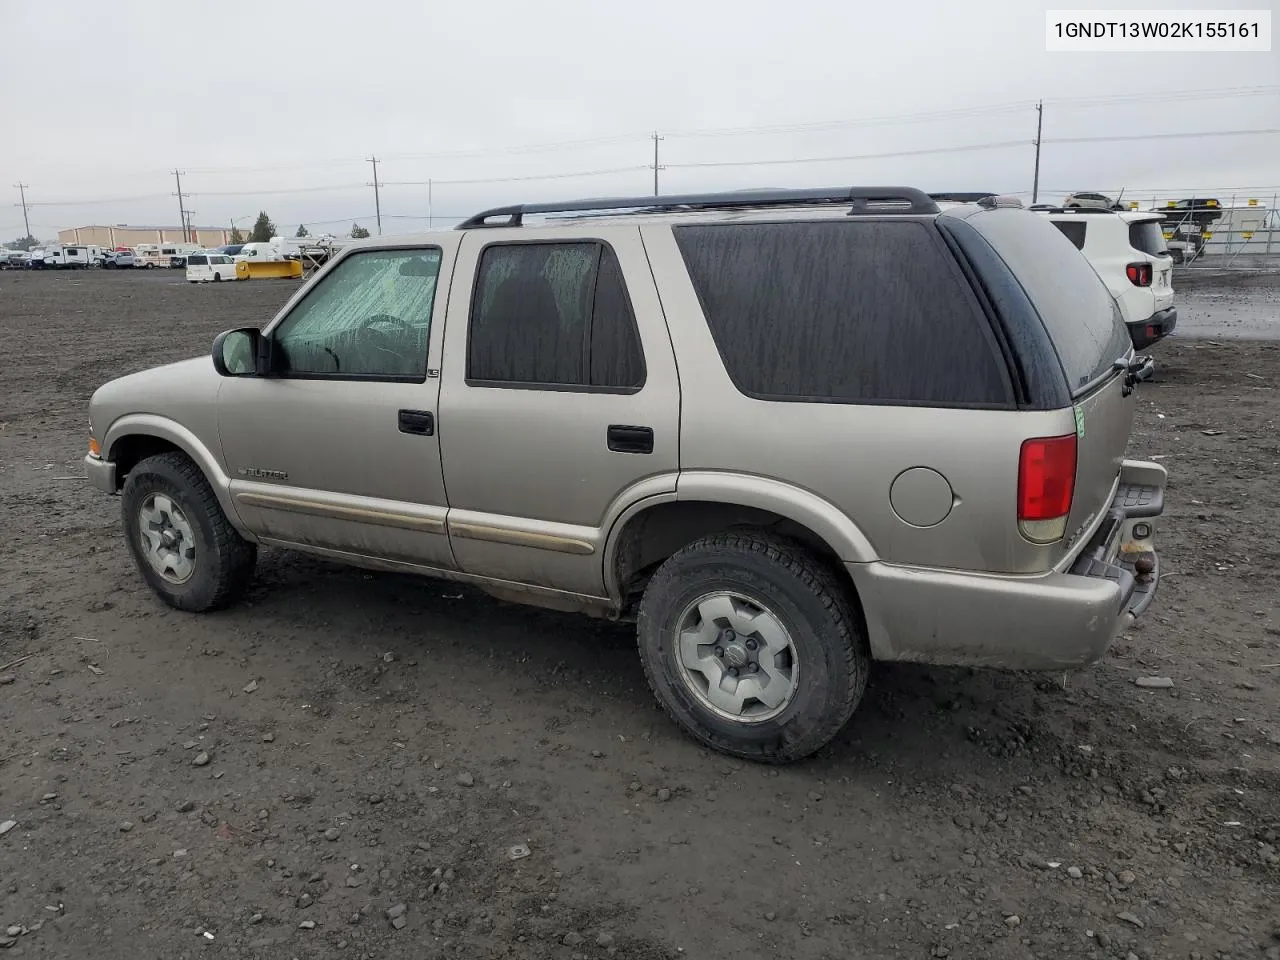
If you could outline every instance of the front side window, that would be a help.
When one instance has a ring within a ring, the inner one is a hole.
[[[468,354],[468,380],[481,385],[553,386],[589,390],[635,391],[643,385],[645,377],[643,353],[634,316],[616,254],[607,244],[593,241],[582,242],[494,244],[482,252],[473,296]]]
[[[363,251],[346,257],[286,316],[273,333],[275,372],[282,376],[364,378],[425,379],[429,332],[442,253],[438,247]]]

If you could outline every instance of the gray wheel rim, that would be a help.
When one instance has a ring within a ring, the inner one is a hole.
[[[734,592],[722,591],[702,596],[688,605],[677,620],[676,658],[682,680],[700,703],[721,717],[743,723],[761,723],[780,715],[794,698],[799,674],[798,656],[789,632],[774,613],[757,601]]]
[[[174,500],[166,494],[152,493],[145,498],[138,512],[138,525],[141,536],[140,543],[147,562],[165,580],[174,584],[183,584],[194,574],[196,558],[196,543],[192,526]]]

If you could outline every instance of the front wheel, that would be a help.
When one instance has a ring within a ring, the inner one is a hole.
[[[784,763],[802,759],[826,745],[848,721],[865,689],[871,656],[849,590],[822,561],[799,543],[755,532],[725,532],[695,540],[665,561],[647,585],[638,614],[638,642],[643,666],[653,692],[666,711],[696,740],[722,753],[757,761]]]
[[[166,603],[180,610],[200,612],[228,606],[240,597],[250,581],[256,561],[256,545],[242,538],[227,519],[211,486],[196,465],[182,453],[167,453],[144,459],[130,472],[123,488],[122,513],[127,542],[137,565],[150,587]]]

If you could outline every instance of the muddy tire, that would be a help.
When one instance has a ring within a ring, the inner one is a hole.
[[[154,592],[167,604],[183,611],[200,612],[227,607],[242,595],[252,576],[256,560],[256,545],[242,538],[225,516],[214,492],[199,468],[183,453],[167,453],[142,460],[129,473],[122,492],[122,516],[127,542],[138,568]]]
[[[802,759],[826,745],[848,721],[864,692],[870,664],[870,655],[849,585],[841,582],[825,563],[797,542],[753,532],[725,532],[697,539],[667,559],[648,583],[639,610],[637,628],[640,655],[648,682],[665,711],[696,740],[719,752],[760,762],[787,763]]]

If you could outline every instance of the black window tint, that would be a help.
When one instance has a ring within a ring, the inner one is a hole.
[[[188,265],[207,265],[209,261],[207,257],[202,255],[192,255],[187,258]]]
[[[481,254],[473,300],[468,355],[468,378],[480,382],[633,389],[643,384],[644,364],[634,318],[615,253],[604,244],[593,242],[495,244]]]
[[[1167,256],[1168,252],[1160,222],[1148,220],[1130,223],[1129,228],[1129,241],[1132,248],[1153,256]]]
[[[1087,223],[1080,221],[1055,221],[1054,226],[1073,243],[1076,248],[1082,250],[1085,243]]]
[[[1107,372],[1132,346],[1115,301],[1090,264],[1060,233],[1043,222],[1043,218],[1027,211],[1007,209],[984,212],[969,219],[1011,269],[1039,314],[1060,357],[1073,393]]]
[[[1011,402],[1008,380],[986,320],[949,253],[928,225],[912,221],[842,221],[678,226],[673,230],[727,371],[740,391],[763,398],[875,403],[1006,405]]]
[[[612,249],[605,247],[602,251],[595,294],[590,347],[590,383],[594,386],[622,388],[637,388],[643,385],[645,377],[643,353],[630,300],[627,295],[620,265]]]

